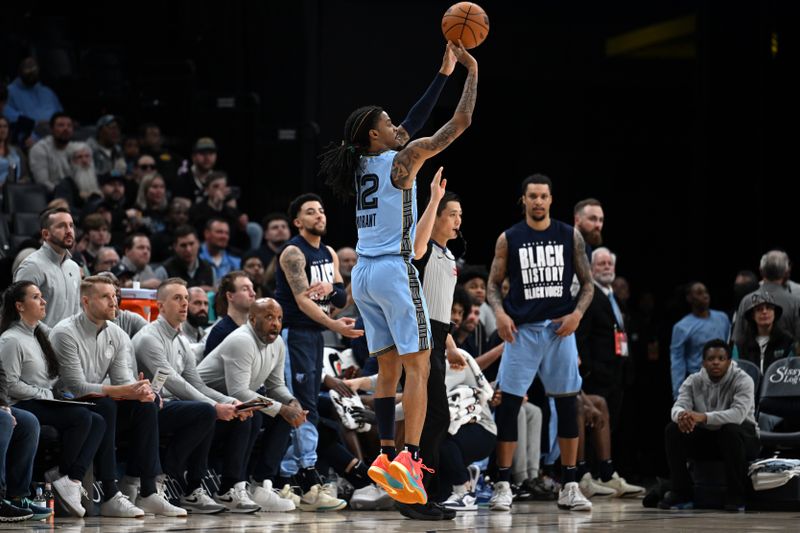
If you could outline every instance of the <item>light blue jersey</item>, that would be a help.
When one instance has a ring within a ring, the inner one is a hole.
[[[417,215],[416,188],[416,179],[411,189],[403,190],[396,188],[391,181],[391,170],[396,151],[390,150],[374,156],[362,156],[355,176],[356,202],[356,223],[358,230],[358,240],[356,251],[360,257],[378,257],[388,255],[399,255],[409,258],[413,257],[413,243],[415,235]]]

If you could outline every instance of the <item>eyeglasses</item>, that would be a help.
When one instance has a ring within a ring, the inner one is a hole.
[[[156,165],[154,164],[141,164],[137,167],[143,170],[154,170],[156,169]]]

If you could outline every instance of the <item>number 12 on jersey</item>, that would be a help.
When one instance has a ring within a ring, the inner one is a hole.
[[[379,180],[377,174],[366,174],[359,177],[357,184],[356,207],[357,211],[368,209],[376,209],[378,206],[378,199],[376,193],[379,187]]]

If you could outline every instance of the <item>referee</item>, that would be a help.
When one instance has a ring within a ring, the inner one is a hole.
[[[455,193],[445,192],[438,202],[430,202],[418,223],[414,254],[417,259],[413,262],[418,271],[429,312],[432,337],[432,347],[430,357],[430,372],[427,384],[428,406],[419,447],[426,451],[426,461],[434,470],[438,468],[440,444],[446,434],[450,419],[445,382],[445,345],[451,346],[450,355],[461,359],[459,367],[466,364],[455,349],[455,344],[450,335],[450,321],[454,290],[457,280],[455,257],[446,246],[449,240],[459,237],[462,213],[460,199]],[[424,477],[425,488],[430,496],[428,504],[422,505],[396,504],[403,515],[412,519],[439,520],[454,518],[455,512],[433,503],[439,490],[438,476]],[[431,188],[444,188],[440,169]],[[432,199],[442,194],[437,195],[432,193]]]

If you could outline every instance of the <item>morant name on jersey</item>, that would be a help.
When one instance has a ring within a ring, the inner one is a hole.
[[[376,220],[376,213],[372,213],[370,214],[356,215],[356,224],[357,228],[367,228],[375,226]]]

